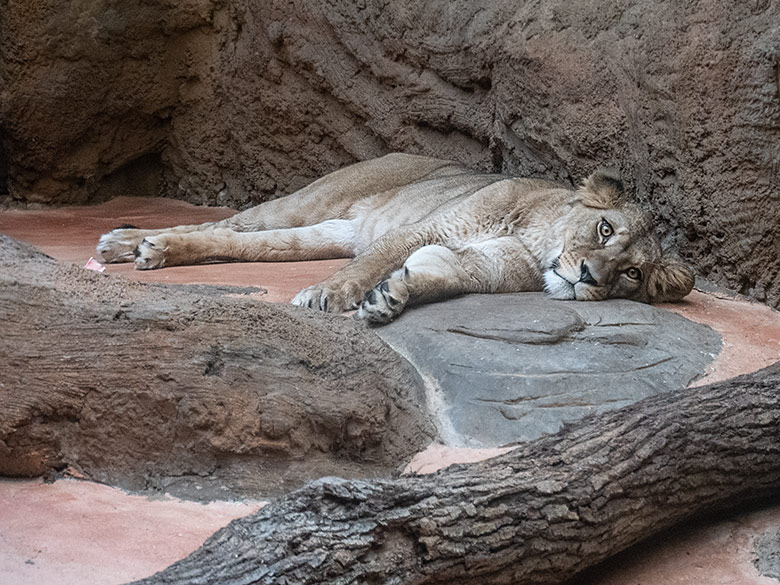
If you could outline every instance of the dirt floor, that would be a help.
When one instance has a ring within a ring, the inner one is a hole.
[[[192,552],[210,535],[233,519],[254,512],[261,506],[261,502],[214,502],[206,505],[163,497],[154,499],[126,493],[110,487],[86,481],[64,480],[49,484],[38,481],[0,480],[0,585],[93,584],[116,584],[142,578],[169,565]]]
[[[47,484],[36,481],[0,480],[0,585],[95,584],[122,583],[154,573],[198,547],[207,536],[233,518],[256,510],[260,502],[195,504],[167,498],[151,499],[88,482],[68,480]],[[624,554],[579,582],[595,585],[770,585],[778,581],[759,576],[752,563],[752,544],[757,535],[780,522],[780,501],[773,507],[720,521],[689,526]],[[124,222],[148,228],[221,219],[232,213],[229,209],[196,207],[179,201],[123,197],[95,207],[73,207],[49,210],[0,210],[0,232],[31,243],[58,260],[86,265],[100,234]],[[720,294],[695,291],[686,302],[668,307],[693,320],[707,323],[723,336],[723,348],[702,384],[762,368],[780,359],[780,314],[761,305],[752,304]],[[105,266],[106,273],[122,275],[146,282],[224,284],[261,287],[263,300],[287,303],[302,287],[318,282],[344,264],[344,260],[314,262],[225,264],[174,268],[145,272],[133,271],[130,264]],[[435,445],[416,457],[408,469],[426,473],[454,462],[477,460],[497,454],[492,450],[457,450]]]

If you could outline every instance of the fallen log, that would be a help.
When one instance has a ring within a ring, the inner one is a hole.
[[[478,464],[453,467],[433,475],[372,482],[324,478],[280,499],[247,518],[236,520],[209,539],[196,553],[136,585],[330,584],[556,584],[653,534],[693,515],[780,493],[780,363],[759,372],[706,387],[661,394],[617,411],[590,417],[497,458]]]

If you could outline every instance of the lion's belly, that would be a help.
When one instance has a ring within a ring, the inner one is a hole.
[[[421,181],[390,191],[374,195],[355,204],[351,210],[350,216],[359,222],[356,237],[356,252],[360,253],[368,248],[370,244],[394,229],[416,223],[424,219],[444,213],[465,200],[484,187],[503,178],[496,175],[459,175]]]

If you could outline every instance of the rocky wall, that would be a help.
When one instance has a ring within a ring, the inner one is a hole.
[[[8,181],[7,162],[5,152],[3,148],[2,142],[0,142],[0,198],[4,198],[8,196]]]
[[[780,305],[780,46],[778,0],[678,2],[674,0],[498,1],[439,0],[382,2],[373,0],[263,0],[160,2],[3,0],[0,4],[3,87],[0,91],[0,134],[7,155],[9,192],[14,200],[80,204],[122,193],[165,195],[240,207],[291,192],[326,172],[357,160],[397,150],[454,158],[483,169],[546,177],[574,183],[597,166],[616,167],[658,218],[666,243],[678,248],[703,276],[776,306]]]

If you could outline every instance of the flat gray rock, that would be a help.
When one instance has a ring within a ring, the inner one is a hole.
[[[760,574],[766,577],[780,581],[780,525],[763,534],[756,543],[755,548],[755,552],[757,557],[754,563]]]
[[[540,293],[496,295],[472,295],[408,310],[396,321],[375,331],[416,367],[427,383],[429,408],[436,420],[442,441],[453,446],[490,447],[534,439],[542,435],[556,432],[565,421],[577,420],[591,413],[616,409],[653,394],[684,387],[704,374],[706,367],[720,351],[721,337],[707,326],[695,323],[664,309],[624,300],[596,302],[552,301]]]

